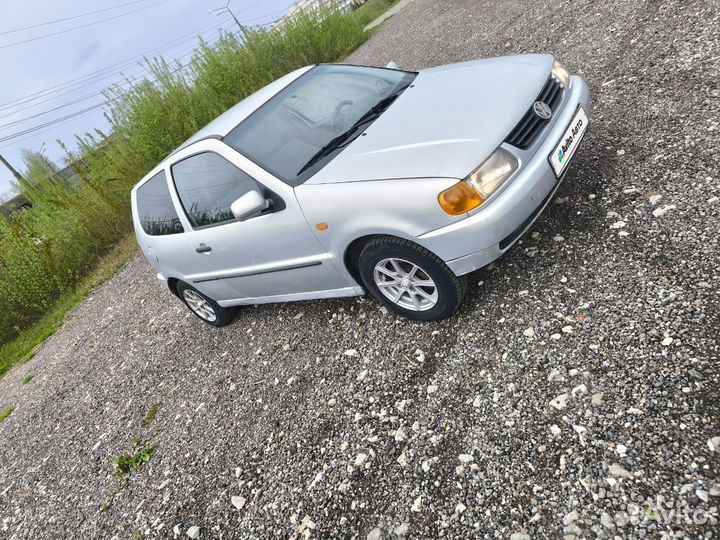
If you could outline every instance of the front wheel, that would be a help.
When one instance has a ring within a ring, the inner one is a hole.
[[[177,291],[179,296],[190,310],[196,316],[208,324],[218,327],[225,326],[232,322],[235,312],[235,308],[224,308],[208,297],[190,285],[182,281],[177,283]]]
[[[372,296],[392,311],[412,320],[431,321],[447,318],[457,310],[467,290],[466,280],[464,276],[456,276],[441,259],[429,251],[409,241],[394,237],[379,237],[367,243],[360,254],[359,269],[363,283]]]

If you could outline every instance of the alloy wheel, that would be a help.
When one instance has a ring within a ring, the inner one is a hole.
[[[207,301],[207,300],[194,291],[186,288],[182,293],[185,300],[192,311],[206,321],[213,322],[218,318],[212,306]]]
[[[414,263],[398,258],[384,258],[375,265],[373,273],[374,281],[381,293],[393,303],[405,309],[413,311],[425,311],[434,307],[438,300],[438,288],[427,272]]]

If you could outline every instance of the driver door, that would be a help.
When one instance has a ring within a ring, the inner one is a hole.
[[[185,223],[187,247],[177,264],[185,280],[222,305],[292,300],[322,296],[348,296],[351,285],[339,273],[323,247],[315,237],[306,221],[291,187],[266,172],[220,141],[207,138],[179,152],[169,170],[173,186],[172,195]],[[235,200],[254,188],[270,201],[270,208],[242,222],[233,217],[230,206]]]

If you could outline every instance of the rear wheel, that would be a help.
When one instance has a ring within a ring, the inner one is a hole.
[[[443,319],[452,315],[458,308],[466,292],[466,279],[455,275],[440,258],[427,250],[409,241],[393,237],[380,237],[367,242],[359,257],[359,269],[363,283],[372,296],[394,312],[413,320],[430,321]]]
[[[179,296],[190,310],[196,316],[208,324],[218,327],[222,327],[232,322],[235,312],[235,308],[224,308],[208,297],[190,285],[182,281],[177,283],[177,291]]]

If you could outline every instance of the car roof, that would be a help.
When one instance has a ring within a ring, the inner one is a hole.
[[[221,139],[239,124],[284,88],[315,66],[311,65],[295,70],[278,79],[242,100],[202,128],[171,153],[169,157],[184,148],[200,140],[210,138]]]

